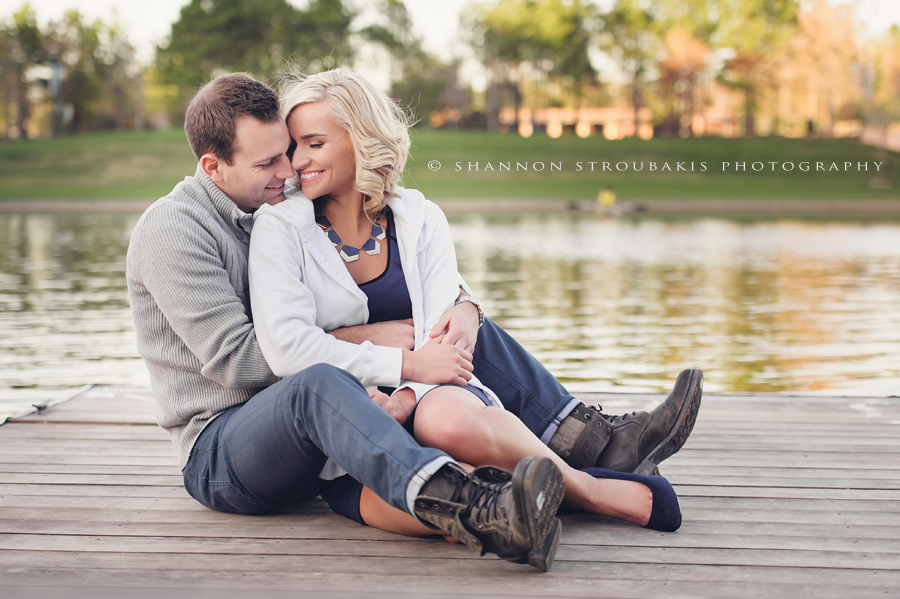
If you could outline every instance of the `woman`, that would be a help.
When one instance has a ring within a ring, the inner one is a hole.
[[[439,331],[452,328],[452,317],[443,317],[460,297],[459,277],[447,220],[438,208],[419,193],[398,186],[410,145],[404,114],[389,98],[350,70],[339,69],[308,77],[289,78],[283,90],[282,111],[296,146],[291,160],[301,189],[279,205],[261,207],[255,218],[250,257],[251,295],[257,334],[264,353],[275,373],[284,376],[323,361],[353,373],[366,386],[399,387],[391,396],[373,388],[369,395],[409,428],[421,444],[440,448],[456,459],[477,466],[491,464],[508,468],[529,455],[551,457],[564,474],[567,502],[572,506],[661,530],[677,530],[681,518],[674,492],[665,479],[617,473],[598,469],[574,470],[535,437],[519,419],[504,410],[496,396],[473,377],[470,351],[427,334],[437,323]],[[329,462],[322,473],[324,496],[336,511],[362,522],[405,534],[432,534],[406,515],[393,510]],[[384,320],[397,320],[411,317],[415,333],[415,351],[342,341],[324,331]]]

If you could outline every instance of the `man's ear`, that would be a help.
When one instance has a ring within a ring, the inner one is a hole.
[[[218,184],[223,181],[222,167],[222,161],[215,155],[211,153],[207,153],[200,157],[199,161],[201,168],[210,178],[213,182]]]

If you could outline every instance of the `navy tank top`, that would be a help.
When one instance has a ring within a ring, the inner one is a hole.
[[[394,219],[391,210],[386,209],[387,227],[386,243],[388,255],[387,264],[384,271],[376,278],[357,285],[367,295],[369,313],[368,324],[393,320],[400,320],[412,318],[412,305],[401,263]]]

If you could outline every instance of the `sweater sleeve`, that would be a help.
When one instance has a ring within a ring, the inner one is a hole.
[[[238,240],[218,239],[203,223],[200,217],[173,203],[155,206],[144,216],[133,242],[135,276],[166,320],[162,325],[178,336],[199,364],[201,374],[228,389],[245,389],[271,385],[278,380],[266,363],[256,338],[253,323],[248,313],[249,302],[234,286],[229,275],[241,277],[244,273],[230,273],[229,269],[245,269],[247,264],[242,260],[226,260],[228,240],[237,245]]]
[[[276,374],[286,376],[318,363],[327,363],[343,369],[357,377],[364,386],[382,385],[398,386],[402,366],[402,349],[378,346],[366,341],[359,345],[339,340],[318,326],[316,322],[317,309],[334,309],[334,306],[317,306],[315,296],[304,281],[303,250],[292,226],[277,215],[263,211],[256,218],[251,239],[250,260],[250,287],[258,338],[264,354]]]

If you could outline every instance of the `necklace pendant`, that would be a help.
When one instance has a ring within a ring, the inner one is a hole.
[[[359,258],[359,248],[355,248],[345,245],[340,249],[340,255],[345,262],[349,263],[357,261]]]
[[[342,243],[341,239],[333,229],[327,229],[327,235],[331,243],[336,247]]]
[[[364,251],[371,256],[377,255],[381,253],[381,245],[380,241],[385,239],[386,233],[383,226],[375,221],[369,239],[359,248],[353,247],[345,244],[323,213],[315,216],[316,224],[326,233],[329,240],[336,249],[340,245],[339,255],[347,263],[358,261],[360,250]]]
[[[366,242],[361,248],[363,250],[369,255],[372,256],[380,254],[381,250],[381,245],[379,241],[374,237],[370,237]]]

